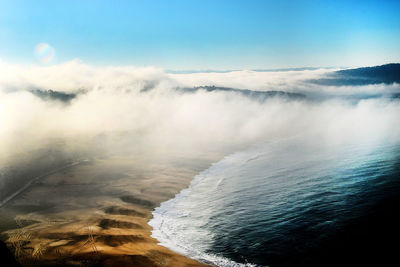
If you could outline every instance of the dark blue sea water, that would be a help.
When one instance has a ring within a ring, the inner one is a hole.
[[[208,169],[196,176],[188,189],[184,190],[174,198],[164,203],[154,211],[154,218],[150,223],[154,229],[153,234],[163,245],[183,254],[206,263],[222,266],[363,266],[377,263],[379,266],[395,257],[397,250],[389,242],[398,239],[400,225],[396,215],[400,212],[399,206],[400,184],[400,144],[383,139],[353,139],[348,142],[329,143],[318,139],[296,137],[290,139],[278,140],[255,145],[247,150],[235,153],[214,164]]]

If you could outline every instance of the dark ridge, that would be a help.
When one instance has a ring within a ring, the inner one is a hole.
[[[128,196],[124,196],[120,197],[121,200],[127,203],[134,204],[145,207],[150,208],[152,208],[156,205],[153,202],[146,200],[138,198],[133,196],[127,195]]]
[[[45,101],[49,100],[54,101],[60,101],[66,103],[68,103],[77,96],[76,94],[72,94],[50,90],[33,89],[29,91],[34,95]]]
[[[134,223],[123,221],[114,220],[110,219],[102,219],[99,224],[99,228],[100,227],[104,229],[114,228],[129,229],[142,229],[143,227],[141,225]]]
[[[106,245],[113,247],[115,247],[128,243],[136,243],[145,241],[145,239],[143,237],[134,235],[98,235],[100,236],[96,236],[96,240],[105,244]]]
[[[255,69],[252,71],[261,72],[278,72],[295,71],[314,70],[320,69],[316,67],[299,67],[297,68],[287,68],[269,69]]]
[[[239,71],[237,70],[166,70],[166,73],[177,74],[185,74],[202,73],[227,73],[235,71]]]
[[[279,97],[294,100],[303,99],[307,97],[303,94],[297,93],[292,93],[281,91],[256,91],[245,89],[237,89],[225,87],[207,86],[198,86],[200,87],[188,88],[177,88],[178,91],[186,93],[193,93],[202,90],[209,92],[220,91],[232,93],[237,93],[242,95],[262,102],[269,98],[274,97]]]
[[[38,236],[41,237],[49,239],[60,240],[71,240],[71,243],[80,242],[88,239],[89,237],[89,235],[79,234],[77,234],[73,232],[65,232],[63,233],[39,233]]]
[[[147,80],[143,82],[142,89],[141,88],[140,92],[146,92],[154,89],[159,83],[159,81],[155,81]]]
[[[146,217],[146,214],[142,213],[132,209],[128,209],[116,207],[114,206],[110,206],[105,209],[105,213],[115,215],[120,215],[133,216],[142,217]]]
[[[390,63],[392,64],[380,65],[382,66],[366,67],[362,68],[352,69],[337,71],[336,73],[343,76],[348,77],[353,77],[366,78],[377,81],[387,83],[400,82],[400,63]]]
[[[215,70],[211,69],[209,70],[166,70],[166,73],[177,74],[183,74],[204,73],[226,73],[238,71],[242,71],[242,69],[237,69],[219,70]],[[297,67],[299,68],[293,67],[295,68],[287,68],[267,69],[253,69],[250,71],[261,72],[277,72],[294,71],[315,70],[320,68],[316,67]]]
[[[331,74],[325,78],[313,80],[308,81],[315,84],[323,85],[334,86],[344,86],[346,85],[353,86],[384,83],[385,84],[400,83],[400,63],[392,63],[388,64],[379,66],[351,69],[336,71]]]

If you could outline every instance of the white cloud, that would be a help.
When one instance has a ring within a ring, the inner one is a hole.
[[[183,150],[216,150],[236,145],[252,144],[261,140],[265,141],[302,135],[312,139],[319,135],[319,142],[339,142],[351,138],[398,138],[400,134],[400,106],[398,101],[379,99],[364,100],[354,104],[341,100],[335,100],[322,102],[292,101],[274,98],[262,103],[238,94],[200,91],[192,94],[182,94],[172,89],[178,86],[188,86],[212,85],[257,90],[275,90],[317,92],[341,92],[346,91],[357,92],[399,89],[397,85],[379,85],[359,87],[328,87],[306,84],[305,80],[314,79],[327,74],[328,70],[269,72],[239,71],[223,73],[167,74],[157,68],[117,67],[98,67],[87,65],[77,60],[63,64],[45,67],[13,65],[0,62],[0,138],[3,142],[0,157],[6,157],[10,154],[40,146],[54,139],[63,139],[70,145],[78,144],[92,147],[94,138],[107,136],[108,150],[115,151],[139,147],[156,153],[170,149]],[[44,101],[27,92],[29,88],[51,89],[66,92],[76,92],[83,89],[87,92],[80,94],[67,105],[49,101]]]

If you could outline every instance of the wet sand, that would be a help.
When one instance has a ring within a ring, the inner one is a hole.
[[[162,202],[171,198],[182,189],[188,186],[192,177],[218,159],[214,155],[202,160],[182,158],[163,160],[151,158],[114,158],[91,160],[50,175],[43,177],[0,209],[2,216],[0,222],[1,238],[13,253],[16,259],[24,266],[174,266],[205,266],[200,263],[173,252],[164,247],[157,245],[157,240],[151,238],[151,227],[147,224],[152,215],[151,211]]]

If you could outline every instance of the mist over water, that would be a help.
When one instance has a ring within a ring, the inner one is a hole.
[[[334,70],[324,69],[273,72],[245,71],[174,74],[155,68],[119,67],[95,67],[77,61],[45,67],[12,65],[0,62],[0,131],[1,201],[28,182],[24,175],[9,176],[13,169],[33,168],[48,169],[77,159],[113,155],[127,155],[144,152],[166,158],[170,152],[224,153],[227,157],[195,177],[191,186],[175,198],[156,209],[151,225],[155,228],[154,235],[166,246],[195,258],[222,265],[231,265],[235,262],[277,266],[292,265],[288,259],[300,260],[320,242],[325,242],[322,233],[332,233],[350,220],[364,216],[364,211],[376,203],[387,185],[394,181],[399,157],[400,123],[400,100],[387,96],[400,91],[400,85],[379,83],[356,86],[343,85],[325,85],[309,82],[327,77]],[[233,89],[246,89],[259,92],[278,91],[305,94],[302,99],[278,96],[262,99],[237,92]],[[213,86],[229,88],[234,90],[206,90],[200,86]],[[53,160],[44,163],[42,155]],[[196,88],[186,91],[179,88]]]

